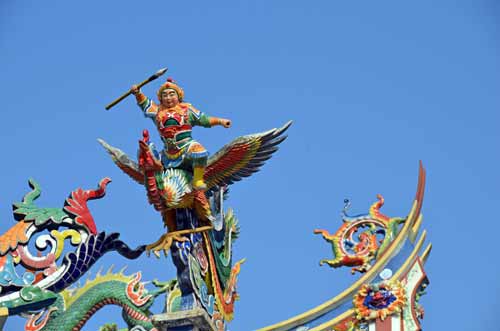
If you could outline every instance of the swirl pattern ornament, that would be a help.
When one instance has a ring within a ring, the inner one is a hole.
[[[54,253],[56,258],[56,259],[60,257],[64,249],[64,242],[67,237],[71,238],[71,244],[75,246],[76,245],[80,244],[82,242],[82,238],[81,234],[77,231],[72,229],[68,229],[61,232],[57,231],[58,230],[53,230],[50,232],[52,237],[56,238],[56,247],[57,247]]]
[[[325,240],[331,244],[334,255],[334,259],[321,259],[320,265],[327,264],[331,267],[336,268],[343,266],[350,266],[352,275],[356,272],[364,273],[370,268],[371,264],[376,258],[388,245],[393,239],[398,231],[399,225],[406,220],[402,218],[390,218],[380,212],[380,208],[384,205],[384,200],[381,195],[377,195],[378,201],[371,205],[368,215],[348,216],[346,212],[350,205],[349,200],[345,200],[345,206],[343,212],[343,224],[334,234],[330,234],[327,230],[319,229],[314,230],[314,234],[321,234]]]
[[[0,310],[6,311],[7,315],[15,315],[48,307],[55,301],[54,295],[76,282],[101,257],[108,252],[115,251],[129,259],[135,259],[144,252],[145,246],[132,249],[119,239],[119,233],[96,232],[97,228],[86,201],[102,198],[110,179],[105,178],[99,182],[97,189],[89,190],[75,189],[66,200],[63,208],[52,208],[38,207],[35,203],[41,193],[39,185],[33,180],[28,181],[32,190],[26,194],[21,202],[13,203],[13,213],[16,224],[0,236]],[[37,330],[42,328],[49,314],[36,316],[27,324],[27,330]],[[137,282],[130,291],[133,296],[137,290],[136,299],[142,302],[141,285]],[[67,239],[74,248],[64,253]]]

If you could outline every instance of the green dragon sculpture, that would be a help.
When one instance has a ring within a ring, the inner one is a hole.
[[[107,305],[116,305],[122,307],[122,316],[128,327],[127,329],[120,329],[120,331],[157,331],[151,321],[152,314],[149,309],[160,294],[169,292],[177,281],[164,282],[152,281],[156,288],[149,292],[141,281],[141,272],[127,276],[123,272],[113,273],[109,271],[104,275],[99,274],[92,280],[88,280],[81,288],[67,289],[57,294],[51,294],[56,297],[54,303],[37,314],[31,314],[25,326],[25,331],[56,331],[65,330],[80,331],[87,321],[99,310]],[[115,324],[107,324],[100,329],[107,331],[118,330]]]

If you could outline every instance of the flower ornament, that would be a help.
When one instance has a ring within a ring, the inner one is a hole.
[[[384,282],[376,284],[366,284],[362,286],[358,293],[354,296],[353,303],[355,307],[356,318],[360,320],[371,320],[379,318],[383,320],[388,316],[398,312],[401,312],[406,303],[406,296],[404,288],[399,281],[393,281],[391,282]]]

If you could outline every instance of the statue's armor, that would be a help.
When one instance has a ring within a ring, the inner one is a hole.
[[[192,127],[189,123],[188,110],[187,106],[179,106],[172,109],[159,111],[156,116],[156,121],[158,129],[165,146],[165,156],[170,159],[176,159],[182,151],[184,147],[192,141]]]
[[[192,127],[196,125],[206,127],[210,127],[210,117],[198,110],[188,103],[181,103],[174,107],[168,109],[157,105],[141,93],[136,96],[139,105],[143,111],[145,116],[153,119],[156,125],[164,144],[164,148],[161,154],[161,158],[163,165],[167,168],[186,166],[205,166],[207,161],[208,153],[202,145],[192,138]],[[186,164],[183,160],[190,161]]]

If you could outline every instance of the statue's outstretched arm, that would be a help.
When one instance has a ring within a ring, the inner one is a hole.
[[[214,117],[210,117],[209,120],[210,126],[216,126],[218,125],[226,127],[224,128],[229,128],[231,125],[231,120],[222,118]]]

